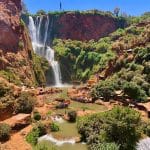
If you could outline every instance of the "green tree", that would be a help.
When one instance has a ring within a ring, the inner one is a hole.
[[[114,10],[114,14],[116,15],[117,18],[119,16],[120,8],[116,7]]]
[[[5,141],[9,139],[10,137],[10,133],[11,129],[9,125],[4,123],[0,123],[0,141]]]
[[[79,118],[77,124],[78,130],[82,137],[82,140],[86,141],[88,145],[92,146],[93,144],[102,143],[115,143],[120,146],[120,150],[131,150],[135,149],[136,144],[139,140],[141,136],[140,127],[141,127],[141,123],[140,114],[136,111],[127,107],[115,107],[110,111],[106,112],[83,117]]]

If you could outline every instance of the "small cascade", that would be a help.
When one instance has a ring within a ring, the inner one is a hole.
[[[61,140],[59,140],[55,138],[51,135],[45,135],[41,137],[41,139],[40,137],[38,141],[40,142],[41,141],[45,141],[43,140],[48,141],[49,141],[57,145],[58,146],[60,146],[64,144],[75,144],[76,143],[75,139]]]
[[[141,140],[138,144],[137,146],[137,150],[150,150],[150,138],[146,138],[146,139]]]
[[[59,87],[63,86],[62,85],[61,73],[59,64],[55,59],[54,50],[49,46],[48,45],[48,33],[50,21],[48,16],[46,16],[46,18],[43,16],[37,16],[35,20],[34,21],[33,17],[29,16],[29,24],[28,26],[33,47],[35,53],[47,59],[51,66],[53,71],[55,82],[55,86]],[[44,30],[42,24],[42,23],[45,21],[44,28]],[[41,34],[45,35],[44,36],[43,38]],[[44,33],[44,34],[42,33],[43,31]],[[46,20],[44,20],[45,18]]]
[[[62,117],[58,116],[53,116],[51,117],[52,121],[60,123],[64,123],[64,119]]]

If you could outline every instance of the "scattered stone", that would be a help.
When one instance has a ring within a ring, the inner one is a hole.
[[[75,137],[74,140],[75,138],[75,143],[80,143],[81,142],[81,138],[79,137]]]
[[[97,100],[96,99],[95,104],[101,105],[104,105],[103,101],[101,100]]]

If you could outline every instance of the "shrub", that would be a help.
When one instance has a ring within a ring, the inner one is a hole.
[[[71,122],[75,122],[76,121],[77,115],[76,111],[72,111],[68,112],[69,121]]]
[[[136,30],[138,29],[133,26],[131,26],[131,27],[126,29],[126,32],[130,34],[139,35],[140,33],[140,31]]]
[[[90,115],[91,116],[86,116],[79,118],[77,124],[78,130],[82,137],[82,141],[83,139],[88,145],[92,146],[93,144],[102,143],[115,143],[120,146],[120,150],[133,150],[141,136],[140,128],[141,124],[140,114],[136,111],[127,107],[115,107],[110,111],[102,113]]]
[[[18,45],[19,49],[23,49],[24,47],[24,42],[23,41],[19,41]]]
[[[114,40],[114,41],[118,39],[122,36],[125,35],[125,31],[126,30],[122,29],[119,28],[116,32],[112,33],[111,36],[112,40]]]
[[[46,128],[43,124],[39,123],[38,124],[37,123],[35,127],[33,127],[33,129],[27,134],[26,139],[26,141],[31,144],[34,145],[36,145],[38,141],[38,138],[43,135],[46,134]]]
[[[10,91],[10,87],[9,87],[4,83],[1,81],[0,82],[0,97],[4,97],[5,95],[6,94]]]
[[[146,122],[143,122],[142,125],[142,129],[144,134],[150,137],[150,121]]]
[[[41,142],[37,144],[33,149],[34,150],[56,150],[56,147],[53,145],[49,143],[45,142]]]
[[[22,92],[19,96],[15,103],[14,108],[16,113],[31,113],[33,109],[35,101],[35,99],[33,95],[31,93],[27,92]]]
[[[57,124],[53,122],[53,123],[50,124],[50,128],[52,132],[58,132],[60,130],[58,125]]]
[[[88,148],[91,150],[119,150],[119,146],[117,144],[113,143],[100,143],[98,144],[94,144]]]
[[[39,121],[41,118],[41,116],[39,112],[35,111],[33,114],[33,116],[34,120]]]
[[[145,101],[147,100],[147,96],[144,90],[140,89],[142,88],[135,83],[133,82],[125,82],[125,84],[123,86],[124,93],[128,95],[128,96],[132,98],[136,101],[138,102]]]
[[[9,125],[4,123],[0,123],[0,141],[7,141],[9,139],[10,135],[10,133],[11,129]]]
[[[114,87],[113,82],[112,82],[108,80],[104,80],[106,81],[101,81],[92,89],[91,94],[93,98],[98,98],[103,97],[105,101],[106,100],[107,101],[114,96],[115,92],[114,91]]]
[[[36,14],[39,15],[46,15],[46,12],[43,10],[38,10]]]
[[[96,47],[96,51],[100,53],[106,53],[107,51],[110,47],[110,45],[104,42],[100,42],[102,43],[98,43]]]

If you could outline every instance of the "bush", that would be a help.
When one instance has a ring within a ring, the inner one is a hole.
[[[103,97],[105,101],[107,101],[114,96],[115,92],[114,91],[114,84],[113,86],[114,83],[108,80],[104,80],[106,81],[101,81],[92,89],[91,93],[92,97],[96,99],[99,98]]]
[[[68,112],[69,121],[71,122],[75,122],[76,121],[77,115],[76,111],[72,111]]]
[[[147,96],[144,90],[140,89],[142,88],[135,83],[133,82],[125,82],[124,86],[123,87],[125,95],[126,94],[130,97],[134,99],[134,100],[138,102],[145,101],[147,100]]]
[[[142,129],[144,134],[150,137],[150,121],[146,122],[143,122],[142,125]]]
[[[26,139],[26,141],[31,144],[34,145],[36,145],[38,141],[38,138],[43,135],[46,134],[46,128],[43,124],[39,123],[38,124],[37,123],[35,127],[33,127],[33,129],[27,134]]]
[[[0,141],[7,141],[10,137],[10,133],[11,129],[9,125],[4,123],[0,123]]]
[[[141,127],[141,123],[140,114],[136,111],[127,107],[115,107],[110,111],[102,113],[90,115],[91,116],[86,116],[79,118],[77,124],[78,130],[82,137],[81,137],[83,141],[87,142],[88,145],[92,146],[93,144],[102,143],[115,143],[120,146],[120,150],[133,150],[135,147],[141,136],[140,127]]]
[[[53,122],[53,123],[50,124],[50,128],[52,132],[58,132],[60,130],[58,125],[57,124]]]
[[[16,113],[31,113],[34,107],[34,104],[36,100],[35,101],[34,95],[30,94],[32,93],[26,92],[22,92],[17,99],[15,103],[14,108]]]
[[[94,144],[88,148],[91,150],[119,150],[119,146],[117,144],[113,143],[100,143],[98,144]]]
[[[96,51],[100,53],[106,53],[110,47],[110,45],[104,42],[100,42],[102,43],[98,43],[96,47]]]
[[[24,42],[23,41],[19,41],[18,46],[18,48],[22,50],[24,47]]]
[[[36,14],[37,15],[46,15],[46,12],[43,10],[38,10]]]
[[[6,86],[8,85],[6,84],[1,81],[0,82],[0,97],[4,97],[6,93],[7,94],[10,90],[10,87]]]
[[[39,121],[41,118],[41,116],[39,112],[35,111],[33,114],[33,116],[34,120]]]
[[[49,143],[45,142],[41,142],[37,144],[33,149],[34,150],[56,150],[56,147],[53,145]]]
[[[112,40],[114,41],[118,39],[122,36],[125,35],[125,31],[126,30],[122,29],[119,28],[116,32],[112,33],[111,36]]]

